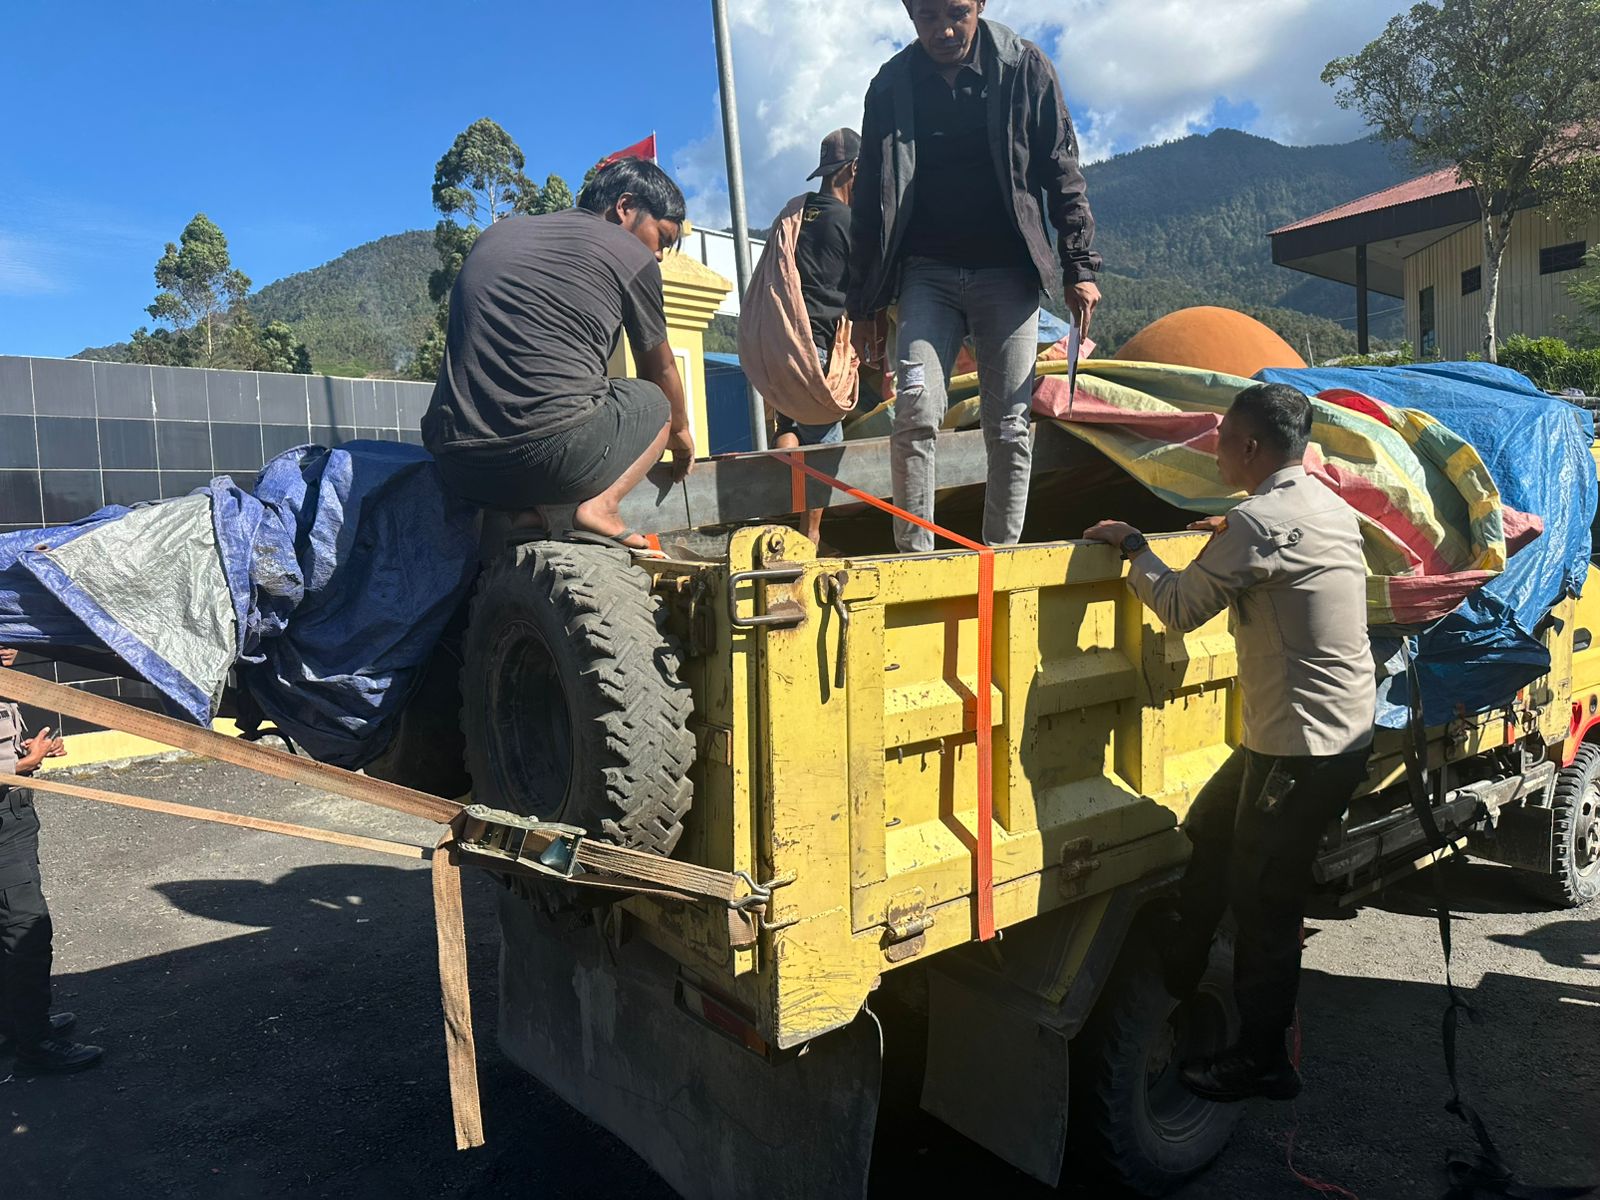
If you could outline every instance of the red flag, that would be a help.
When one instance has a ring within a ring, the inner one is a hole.
[[[602,159],[599,165],[603,167],[620,160],[630,158],[644,159],[653,163],[657,162],[656,134],[653,133],[646,138],[630,146],[616,152]]]

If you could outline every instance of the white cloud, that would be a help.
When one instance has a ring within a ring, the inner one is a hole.
[[[64,290],[63,279],[66,256],[60,248],[49,243],[0,232],[0,296],[16,296],[27,297],[53,294]]]
[[[1252,105],[1257,115],[1244,123],[1249,131],[1294,144],[1347,140],[1361,134],[1359,119],[1336,107],[1319,74],[1329,58],[1361,48],[1404,4],[1399,0],[991,0],[986,13],[1051,51],[1075,111],[1084,158],[1089,161],[1211,127],[1220,101],[1231,111]],[[742,0],[730,6],[749,214],[752,225],[765,226],[787,198],[803,190],[822,135],[843,124],[859,129],[864,90],[880,65],[912,35],[901,0]],[[708,133],[673,157],[673,168],[690,196],[692,218],[706,224],[726,224],[727,206],[722,138],[715,93],[707,97]]]
[[[23,191],[14,186],[0,186],[0,214],[8,224],[0,224],[0,295],[25,297],[72,294],[88,286],[108,261],[135,249],[149,249],[152,266],[163,241],[154,230],[129,221],[114,209],[73,197]]]

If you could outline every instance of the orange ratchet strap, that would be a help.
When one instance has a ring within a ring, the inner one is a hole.
[[[801,455],[778,451],[772,456],[786,463],[793,472],[804,473],[835,490],[928,531],[978,555],[978,614],[977,681],[972,706],[976,737],[978,792],[975,868],[975,890],[978,940],[991,941],[995,935],[993,900],[993,734],[991,701],[994,599],[994,549],[971,540],[862,491],[805,464]],[[804,501],[803,492],[796,499]]]

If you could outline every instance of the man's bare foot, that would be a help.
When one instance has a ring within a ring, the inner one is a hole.
[[[627,531],[627,527],[616,508],[591,501],[578,506],[573,515],[573,527],[579,530],[615,538]],[[636,549],[649,549],[648,541],[641,535],[635,534],[619,544]]]

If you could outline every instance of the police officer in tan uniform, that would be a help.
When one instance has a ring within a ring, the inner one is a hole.
[[[73,1071],[94,1065],[104,1054],[100,1047],[78,1043],[63,1037],[75,1024],[73,1013],[50,1013],[53,928],[43,893],[38,858],[39,824],[29,789],[0,785],[0,1055],[15,1053],[20,1065],[32,1071]],[[47,728],[28,738],[18,705],[0,699],[0,775],[29,776],[38,770],[45,758],[65,754],[63,742]],[[0,666],[12,667],[17,650],[0,646]]]
[[[1179,922],[1163,957],[1169,991],[1185,1000],[1199,984],[1218,925],[1230,905],[1238,925],[1234,982],[1242,1020],[1240,1043],[1211,1060],[1185,1065],[1184,1080],[1195,1093],[1218,1102],[1258,1096],[1290,1100],[1301,1084],[1284,1043],[1293,1018],[1300,961],[1300,928],[1315,856],[1325,828],[1342,814],[1366,774],[1375,714],[1375,674],[1366,627],[1366,574],[1356,513],[1301,466],[1312,425],[1311,402],[1291,386],[1265,383],[1239,393],[1220,426],[1217,456],[1221,478],[1247,495],[1229,515],[1190,526],[1214,534],[1200,556],[1182,572],[1169,569],[1131,525],[1107,520],[1087,531],[1084,537],[1118,547],[1129,561],[1129,585],[1170,630],[1189,632],[1231,607],[1243,703],[1243,742],[1196,798],[1184,826],[1194,849],[1180,889]]]

